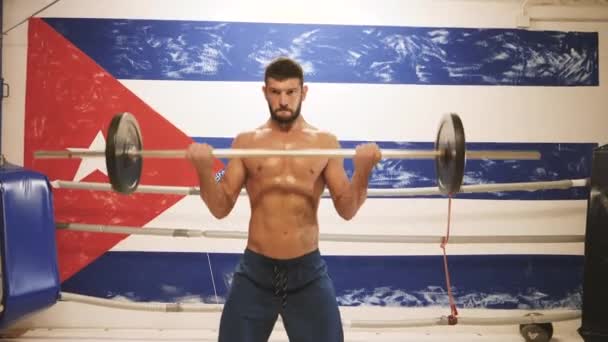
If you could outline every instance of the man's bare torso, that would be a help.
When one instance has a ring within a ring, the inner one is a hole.
[[[285,157],[263,158],[248,157],[234,159],[229,162],[221,181],[217,183],[212,172],[213,159],[212,146],[194,143],[188,147],[186,155],[196,169],[201,190],[199,194],[213,216],[219,219],[226,217],[232,210],[242,188],[246,188],[250,199],[251,213],[247,248],[272,258],[285,259],[301,256],[318,248],[319,229],[317,211],[321,194],[327,185],[336,211],[345,220],[352,219],[366,199],[368,182],[373,167],[382,157],[376,143],[358,145],[353,158],[354,171],[350,180],[344,169],[342,158],[302,157]],[[270,118],[263,126],[253,131],[239,134],[231,146],[237,149],[280,149],[287,150],[306,149],[341,148],[337,138],[330,133],[322,132],[307,124],[299,113],[309,87],[304,84],[300,67],[296,71],[280,68],[276,70],[280,77],[268,76],[262,89],[270,111]]]
[[[318,248],[318,237],[319,229],[317,214],[320,197],[325,187],[323,172],[328,162],[328,158],[306,157],[273,157],[269,158],[244,158],[243,162],[246,172],[245,186],[250,200],[251,214],[247,247],[254,251],[273,258],[284,259],[301,256]],[[243,133],[240,140],[244,148],[291,149],[326,148],[330,138],[328,134],[319,131],[305,123],[288,131],[281,131],[265,125],[252,132]]]

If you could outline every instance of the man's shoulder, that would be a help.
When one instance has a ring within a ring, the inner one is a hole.
[[[250,130],[248,131],[244,131],[240,132],[236,135],[235,140],[241,140],[250,138],[255,134],[255,130]]]
[[[233,146],[236,147],[245,145],[250,144],[248,143],[252,141],[254,131],[242,131],[244,132],[239,132],[235,137],[233,141]]]
[[[329,143],[334,143],[338,142],[338,138],[337,137],[334,133],[327,131],[321,131],[321,129],[318,133],[319,136],[321,140],[322,140]]]
[[[264,133],[268,133],[269,128],[267,127],[261,126],[251,130],[243,131],[238,133],[234,139],[234,143],[238,145],[247,145],[254,141],[257,137],[264,135]]]
[[[337,136],[331,132],[329,131],[316,128],[316,127],[311,126],[307,128],[308,132],[315,135],[316,136],[320,146],[323,147],[331,147],[335,146],[338,142]]]

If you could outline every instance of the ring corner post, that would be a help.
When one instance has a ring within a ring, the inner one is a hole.
[[[4,79],[3,64],[3,60],[2,55],[3,57],[4,38],[0,43],[0,84],[2,87],[2,92],[0,95],[0,156],[2,156],[2,143],[3,115],[2,106],[3,108],[4,88]],[[0,0],[0,27],[3,27],[4,3],[3,0]]]
[[[583,277],[582,315],[581,326],[577,331],[586,342],[608,341],[608,274],[607,270],[608,250],[608,144],[596,148],[593,152],[585,234],[585,251]]]

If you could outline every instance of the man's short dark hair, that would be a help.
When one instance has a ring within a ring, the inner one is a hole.
[[[268,78],[272,78],[281,81],[292,78],[297,78],[300,80],[300,84],[303,84],[303,80],[304,76],[302,67],[298,63],[292,59],[285,57],[279,57],[271,62],[266,68],[264,81],[267,83]]]

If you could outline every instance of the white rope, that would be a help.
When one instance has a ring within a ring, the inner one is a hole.
[[[555,189],[566,189],[574,187],[587,187],[589,183],[589,179],[573,179],[569,180],[548,181],[536,182],[502,183],[466,185],[461,186],[459,193],[499,192],[512,191],[533,191]],[[406,197],[417,196],[440,195],[442,194],[438,187],[420,187],[415,188],[377,189],[373,188],[368,190],[368,196],[375,197]],[[135,191],[137,193],[171,194],[178,195],[200,195],[200,188],[196,187],[163,186],[147,185],[139,185]],[[55,188],[106,191],[112,191],[111,185],[107,183],[83,182],[78,182],[55,180],[50,183]],[[331,195],[326,189],[323,193],[324,198]],[[242,196],[248,195],[243,189],[240,194]]]
[[[214,274],[212,268],[210,257],[209,253],[207,251],[207,256],[212,283],[213,288],[216,301],[216,304],[219,304],[219,299],[217,293],[216,286],[214,278]]]
[[[164,312],[168,313],[175,312],[221,312],[224,305],[212,304],[177,303],[141,302],[130,302],[89,296],[65,292],[60,292],[60,301],[67,302],[73,302],[118,309],[141,311]],[[480,317],[458,316],[458,325],[509,325],[543,323],[549,323],[579,319],[581,316],[581,310],[573,310],[569,312],[553,313],[549,312],[545,313],[538,313],[523,316],[517,315],[490,317]],[[447,316],[439,316],[441,317],[397,320],[357,320],[343,321],[344,327],[374,329],[385,329],[419,327],[441,325],[449,325]]]
[[[56,228],[58,229],[76,231],[107,233],[117,234],[140,235],[166,236],[179,237],[200,237],[204,236],[204,231],[192,229],[153,228],[143,228],[128,226],[99,225],[91,224],[68,223],[56,222]]]
[[[544,313],[537,315],[533,315],[519,316],[515,315],[496,317],[480,317],[458,316],[458,321],[457,325],[470,325],[474,326],[489,325],[508,325],[531,324],[549,323],[563,321],[575,320],[581,318],[581,311],[574,310],[569,312],[555,313]],[[448,316],[442,316],[435,318],[400,320],[354,320],[348,323],[351,328],[382,329],[420,327],[439,325],[449,325]]]
[[[182,237],[198,237],[232,239],[244,239],[248,238],[248,233],[244,231],[196,230],[192,229],[144,228],[121,226],[99,225],[75,223],[56,223],[57,229],[76,231],[95,232],[134,235],[148,235]],[[450,236],[450,243],[460,244],[493,243],[580,243],[585,241],[585,235],[518,235],[472,236]],[[401,235],[327,234],[321,233],[319,238],[323,241],[367,243],[397,243],[440,244],[443,240],[443,236],[415,236]]]
[[[564,235],[560,236],[542,235],[514,235],[492,236],[455,236],[451,235],[449,240],[451,244],[494,243],[571,243],[584,242],[584,235]],[[345,242],[376,243],[421,243],[440,244],[443,240],[444,236],[417,236],[395,235],[359,235],[337,234],[326,234],[320,233],[320,239],[324,241]],[[230,231],[206,230],[203,235],[209,238],[247,239],[247,233],[239,231]]]
[[[69,302],[74,302],[113,308],[122,309],[142,311],[165,312],[221,312],[223,306],[214,304],[175,303],[143,302],[130,302],[89,296],[65,292],[60,292],[60,301]]]
[[[201,193],[198,187],[163,186],[145,185],[139,185],[137,188],[136,193],[166,194],[183,195],[197,195]],[[50,184],[55,188],[82,190],[111,191],[113,191],[110,183],[88,182],[79,182],[54,180]]]
[[[50,3],[39,9],[22,20],[2,32],[2,35],[6,35],[11,31],[26,22],[30,19],[59,2],[61,0],[54,0],[54,1]]]

